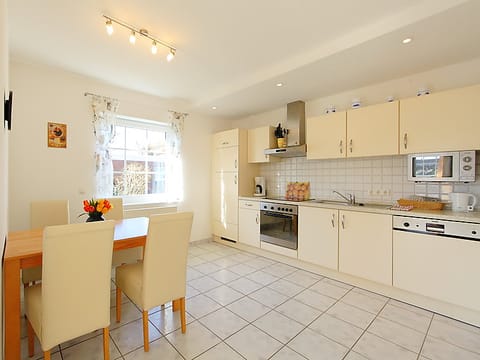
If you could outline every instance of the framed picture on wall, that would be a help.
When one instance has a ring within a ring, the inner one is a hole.
[[[59,123],[48,122],[48,129],[47,133],[48,147],[59,148],[67,148],[67,125]]]

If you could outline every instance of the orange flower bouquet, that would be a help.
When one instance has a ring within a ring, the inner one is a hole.
[[[89,217],[87,218],[86,222],[99,221],[104,221],[103,215],[107,213],[113,206],[111,204],[107,199],[102,199],[98,200],[93,198],[90,200],[83,200],[83,209],[86,212],[80,215],[84,215],[88,214]]]

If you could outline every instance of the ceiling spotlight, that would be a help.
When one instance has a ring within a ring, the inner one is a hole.
[[[151,48],[151,50],[152,54],[156,54],[158,50],[156,41],[153,41]]]
[[[169,50],[167,57],[167,61],[171,61],[175,57],[177,49],[169,43],[165,42],[150,34],[147,29],[143,28],[138,28],[127,23],[122,20],[112,17],[108,15],[102,15],[106,20],[106,29],[108,34],[111,35],[113,32],[113,23],[117,24],[124,28],[128,29],[130,32],[129,41],[132,45],[136,43],[136,36],[137,34],[141,35],[140,38],[146,38],[152,41],[151,50],[152,54],[156,54],[158,51],[158,46],[161,45]]]
[[[284,84],[280,82],[275,85],[278,87],[282,87]]]
[[[218,108],[216,106],[212,106],[211,108],[212,110],[216,110]]]
[[[131,35],[130,33],[129,41],[131,44],[135,44],[136,40],[135,31],[132,30]]]
[[[114,30],[113,29],[113,25],[111,20],[109,19],[107,19],[106,24],[106,30],[108,34],[108,35],[112,35]]]
[[[402,40],[403,45],[404,44],[407,44],[411,42],[412,40],[412,38],[406,38]]]
[[[171,48],[169,53],[166,58],[168,62],[172,61],[174,59],[175,55],[175,50],[172,48]]]

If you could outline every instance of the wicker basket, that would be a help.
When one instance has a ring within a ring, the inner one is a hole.
[[[414,200],[410,199],[401,199],[397,200],[398,204],[402,206],[412,206],[415,208],[427,210],[442,210],[444,206],[444,203],[440,202],[432,201]]]

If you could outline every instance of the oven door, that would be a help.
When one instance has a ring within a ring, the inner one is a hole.
[[[298,216],[293,214],[285,214],[272,211],[260,211],[260,240],[269,243],[291,249],[296,250],[298,245]]]

